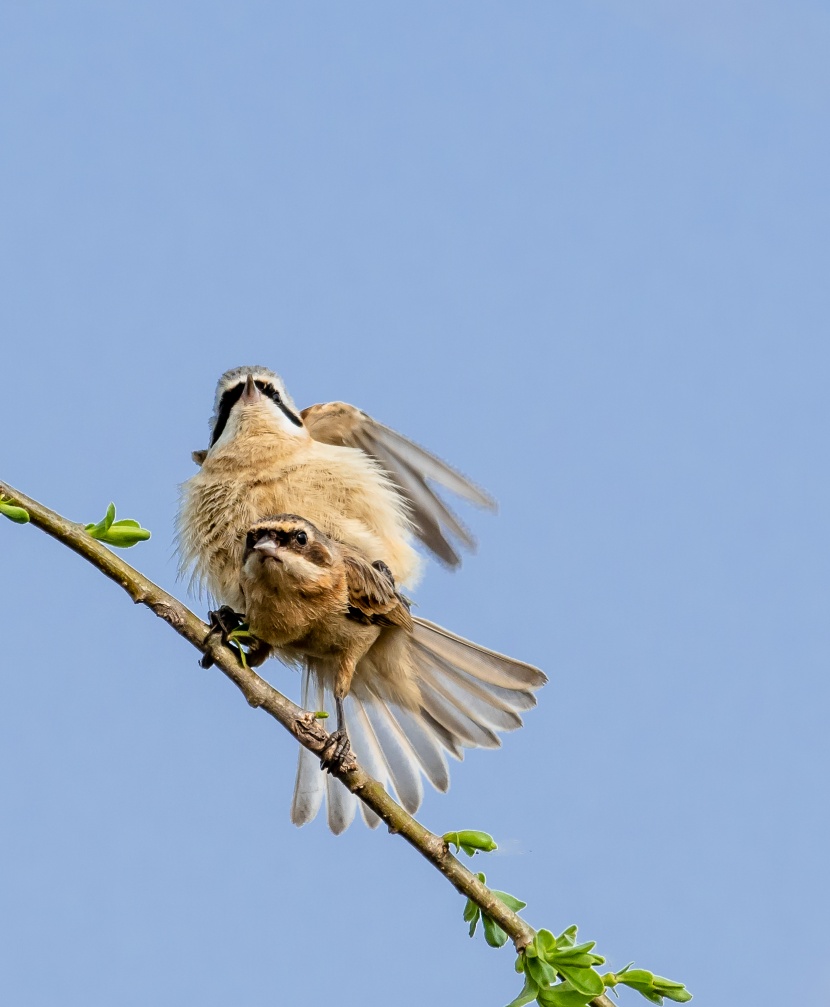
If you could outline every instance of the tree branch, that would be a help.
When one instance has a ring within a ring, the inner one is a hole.
[[[234,652],[214,636],[208,637],[209,627],[184,605],[90,536],[82,525],[70,521],[0,480],[0,495],[8,502],[24,508],[34,525],[80,555],[125,590],[135,603],[145,605],[202,653],[210,656],[218,669],[238,687],[252,707],[262,709],[276,720],[302,745],[319,756],[330,737],[313,714],[301,709],[252,670],[241,666]],[[536,932],[503,902],[452,854],[442,838],[428,830],[390,797],[382,785],[371,777],[353,760],[346,768],[334,771],[334,775],[387,824],[389,831],[400,835],[448,879],[457,891],[473,901],[511,937],[518,952],[533,941]],[[603,994],[590,1001],[595,1007],[613,1007],[613,1002]]]

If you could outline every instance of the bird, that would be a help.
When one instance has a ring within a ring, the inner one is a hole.
[[[474,549],[474,538],[427,481],[437,484],[480,507],[495,511],[496,503],[490,495],[433,454],[345,402],[319,403],[299,412],[279,376],[265,367],[240,367],[228,371],[219,378],[210,425],[210,447],[191,453],[200,471],[182,485],[176,534],[180,573],[190,573],[190,586],[234,608],[245,526],[263,515],[284,512],[301,512],[334,538],[363,550],[373,559],[384,559],[399,584],[411,588],[416,584],[423,566],[411,543],[415,536],[435,558],[453,570],[460,565],[459,548]]]
[[[454,570],[460,563],[460,550],[474,548],[473,538],[433,487],[438,485],[481,507],[496,509],[492,497],[439,458],[345,402],[322,403],[299,411],[278,375],[265,367],[249,366],[228,370],[217,383],[208,449],[192,452],[199,470],[182,484],[175,535],[181,576],[189,577],[189,588],[242,615],[246,606],[240,578],[248,529],[270,514],[300,514],[330,539],[357,552],[370,564],[384,564],[397,588],[412,591],[421,574],[422,560],[415,547],[416,539],[438,560]],[[423,727],[404,711],[407,727],[377,726],[371,762],[376,774],[390,778],[400,731],[420,732]],[[465,719],[441,744],[452,756],[461,757],[463,747],[497,745],[496,734]],[[329,778],[329,826],[341,832],[346,815],[340,781]],[[307,708],[321,708],[328,697],[306,668],[303,674],[302,701]],[[440,680],[442,662],[452,665],[457,647],[451,634],[442,640],[446,653],[433,664]],[[297,786],[306,787],[309,767],[301,749]],[[448,781],[445,762],[443,771],[436,767],[431,781],[445,791]],[[291,818],[297,825],[309,820],[295,797]],[[384,716],[379,708],[363,704],[373,716]]]
[[[500,743],[496,732],[521,726],[520,712],[535,705],[534,691],[547,681],[538,668],[475,645],[428,621],[411,615],[409,600],[397,590],[390,568],[331,538],[302,516],[282,513],[255,522],[246,532],[240,584],[248,630],[275,651],[284,663],[303,666],[320,703],[333,694],[338,722],[321,757],[323,769],[343,764],[354,742],[355,753],[385,784],[391,784],[406,809],[416,811],[422,796],[420,769],[439,791],[449,786],[445,752],[460,757],[462,745],[494,747]],[[328,825],[336,833],[347,827],[355,813],[355,799],[338,781],[322,776],[312,754],[302,748],[291,814],[296,825],[313,819],[328,789]],[[368,825],[377,825],[377,817],[364,804],[361,809]],[[268,651],[258,650],[256,662],[264,661]],[[349,696],[349,717],[344,706]]]

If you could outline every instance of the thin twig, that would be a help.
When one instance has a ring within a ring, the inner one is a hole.
[[[30,515],[31,523],[80,555],[125,590],[135,603],[145,605],[202,653],[210,656],[215,666],[238,687],[252,707],[261,709],[278,721],[299,743],[317,755],[325,749],[329,736],[312,713],[304,711],[249,668],[243,667],[234,653],[213,635],[208,637],[209,627],[184,605],[86,533],[83,525],[72,522],[5,483],[0,482],[0,494],[10,503],[23,507]],[[453,886],[499,924],[512,939],[517,951],[521,951],[534,939],[535,931],[504,903],[451,853],[441,837],[428,830],[390,797],[382,785],[368,774],[352,759],[345,769],[334,769],[334,775],[388,825],[390,832],[401,836],[449,880]],[[595,1007],[613,1007],[613,1002],[603,994],[590,1001]]]

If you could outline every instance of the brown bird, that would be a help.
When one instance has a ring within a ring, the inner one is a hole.
[[[388,566],[330,538],[302,516],[283,514],[258,521],[247,531],[239,584],[250,632],[273,648],[283,661],[303,666],[307,674],[303,700],[307,708],[321,708],[333,693],[338,725],[322,761],[328,768],[347,755],[351,742],[360,761],[386,785],[391,784],[406,809],[416,811],[422,798],[421,770],[438,790],[446,790],[449,782],[445,752],[461,759],[463,747],[498,747],[497,732],[521,726],[519,712],[535,706],[534,691],[547,680],[537,668],[475,645],[428,621],[411,617],[408,601],[398,592]],[[300,826],[314,818],[327,789],[329,826],[336,834],[346,829],[354,816],[356,800],[339,781],[320,773],[315,757],[301,748],[291,819]],[[362,805],[367,825],[376,826],[378,819]],[[260,650],[257,661],[268,655]]]

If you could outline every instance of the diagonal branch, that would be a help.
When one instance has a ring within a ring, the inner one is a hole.
[[[209,627],[184,605],[89,535],[81,524],[72,522],[0,480],[0,495],[8,502],[24,508],[30,514],[31,523],[80,555],[125,590],[135,603],[145,605],[202,653],[210,656],[217,668],[238,687],[252,707],[262,709],[280,723],[302,745],[319,756],[330,737],[313,715],[301,709],[252,670],[241,666],[234,652],[214,637],[207,638]],[[355,761],[351,767],[334,771],[334,775],[387,824],[390,832],[399,834],[439,871],[463,895],[470,899],[511,937],[518,952],[534,940],[535,931],[503,902],[452,854],[442,838],[428,830],[390,797],[382,785],[367,774]],[[596,1007],[612,1007],[613,1002],[603,994],[590,1001]]]

